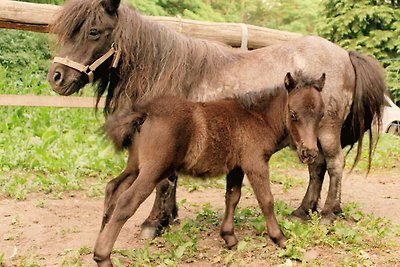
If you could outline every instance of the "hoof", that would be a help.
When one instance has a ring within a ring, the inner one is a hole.
[[[279,240],[277,240],[276,244],[281,248],[286,248],[286,246],[287,238],[284,237]]]
[[[276,238],[272,238],[271,236],[272,241],[279,247],[282,248],[286,248],[286,245],[287,239],[282,233],[281,236]]]
[[[238,241],[235,235],[226,235],[221,238],[223,238],[225,242],[225,246],[229,249],[233,249],[238,243]]]
[[[323,212],[322,211],[321,216],[320,224],[324,225],[328,225],[333,223],[337,218],[337,216],[332,212],[326,212],[328,213]]]
[[[113,267],[113,265],[110,259],[109,258],[107,259],[103,259],[97,256],[95,256],[94,255],[93,260],[96,261],[98,267]]]
[[[158,236],[160,235],[160,231],[158,227],[148,225],[146,226],[142,226],[141,233],[140,231],[139,238],[142,239],[149,240],[153,239]]]
[[[296,210],[292,212],[291,216],[292,218],[297,220],[298,221],[303,223],[308,220],[310,219],[310,218],[309,214],[302,209],[300,208],[296,209]]]

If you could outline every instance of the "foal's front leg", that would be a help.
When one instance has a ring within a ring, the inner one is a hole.
[[[241,168],[237,168],[228,173],[226,180],[226,184],[225,207],[225,213],[220,232],[221,237],[224,239],[227,247],[230,248],[234,247],[238,242],[238,241],[234,233],[234,212],[237,205],[240,199],[241,194],[241,190],[244,174]]]
[[[273,241],[280,247],[285,247],[286,240],[287,240],[281,231],[274,212],[274,199],[271,191],[269,179],[269,171],[267,167],[266,170],[243,169],[245,172],[249,180],[258,201],[258,202],[266,220],[267,230],[268,234]]]

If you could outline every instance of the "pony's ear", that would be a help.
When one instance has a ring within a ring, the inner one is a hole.
[[[296,82],[292,76],[290,72],[288,72],[285,77],[284,81],[285,87],[289,93],[290,92],[296,87]]]
[[[112,15],[115,14],[120,4],[120,0],[100,0],[100,2],[101,4],[108,14]]]
[[[326,78],[326,74],[324,72],[321,77],[317,80],[315,87],[319,92],[321,92],[324,86]]]

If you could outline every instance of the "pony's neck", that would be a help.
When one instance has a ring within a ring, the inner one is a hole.
[[[235,56],[231,49],[222,45],[188,37],[177,33],[157,23],[147,20],[135,11],[126,7],[121,6],[119,12],[119,21],[114,33],[114,40],[122,52],[119,68],[117,72],[118,80],[112,93],[114,98],[129,98],[134,103],[141,98],[165,95],[174,95],[186,97],[192,89],[198,87],[205,79],[209,81],[217,77],[219,68],[233,60]]]

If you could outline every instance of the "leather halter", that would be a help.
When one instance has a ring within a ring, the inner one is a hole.
[[[116,68],[118,64],[121,55],[121,51],[120,49],[116,49],[115,44],[113,43],[108,51],[102,56],[96,60],[91,64],[86,66],[77,62],[71,60],[67,57],[63,58],[64,57],[56,57],[53,59],[53,63],[57,63],[62,64],[78,71],[87,75],[88,77],[89,83],[93,82],[94,78],[94,71],[106,61],[111,57],[113,57],[113,59],[110,68]]]

